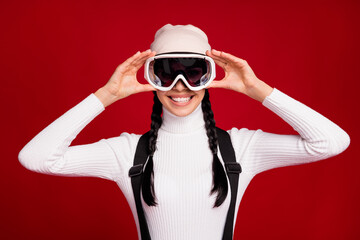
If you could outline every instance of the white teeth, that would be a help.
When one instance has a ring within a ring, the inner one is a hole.
[[[172,98],[172,100],[174,100],[176,102],[181,102],[182,103],[190,101],[191,97],[186,97],[188,98]]]

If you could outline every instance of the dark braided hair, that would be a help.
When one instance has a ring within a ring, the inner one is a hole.
[[[154,182],[153,161],[153,156],[156,149],[156,143],[159,129],[162,123],[162,117],[161,119],[162,109],[162,105],[157,96],[156,92],[154,92],[154,96],[153,101],[154,101],[152,114],[151,115],[151,128],[149,134],[149,140],[148,149],[149,157],[147,163],[145,167],[143,180],[142,187],[143,198],[145,202],[146,202],[148,206],[156,206],[157,204],[155,200]]]
[[[215,125],[214,115],[211,106],[208,89],[205,90],[205,95],[202,101],[202,107],[206,130],[207,135],[210,149],[213,155],[213,162],[212,166],[213,172],[213,186],[210,193],[211,195],[217,192],[217,195],[214,207],[219,207],[223,203],[226,198],[228,191],[228,186],[226,174],[217,154],[218,152],[218,140]]]
[[[205,90],[205,95],[202,101],[202,107],[207,135],[208,137],[209,147],[213,155],[213,162],[212,166],[213,170],[213,186],[209,195],[211,195],[217,192],[217,195],[214,207],[218,207],[225,201],[228,191],[228,187],[226,174],[220,161],[217,155],[218,149],[218,143],[213,112],[211,109],[208,90]],[[153,111],[151,115],[151,129],[149,135],[149,144],[148,146],[149,158],[145,167],[142,188],[143,198],[148,206],[156,206],[157,204],[155,200],[153,164],[153,156],[156,149],[156,142],[158,134],[158,131],[162,123],[161,113],[162,115],[162,105],[154,91],[154,100]]]

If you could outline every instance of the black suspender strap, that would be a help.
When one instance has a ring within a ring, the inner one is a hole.
[[[240,164],[236,162],[235,152],[234,151],[229,134],[225,131],[221,129],[216,127],[219,146],[222,158],[224,162],[226,171],[229,179],[231,191],[231,200],[227,215],[226,221],[223,234],[223,240],[232,240],[233,238],[234,215],[235,211],[237,194],[238,186],[239,175],[241,172],[241,168]]]
[[[219,128],[216,128],[221,156],[224,162],[227,175],[229,179],[231,191],[231,200],[227,215],[226,221],[223,234],[223,240],[232,240],[233,236],[234,217],[236,202],[238,185],[239,173],[241,173],[241,168],[240,164],[236,162],[235,154],[229,134],[225,131]],[[138,218],[142,240],[151,240],[141,201],[141,189],[144,167],[148,158],[147,145],[148,145],[149,131],[140,137],[136,150],[133,167],[130,168],[129,173],[131,180]]]
[[[143,174],[144,167],[148,158],[147,146],[149,139],[148,132],[140,137],[136,150],[133,167],[130,168],[129,173],[129,177],[131,177],[131,182],[135,201],[137,212],[140,229],[141,235],[141,240],[151,240],[149,232],[147,223],[145,218],[143,209],[141,201],[141,188],[142,184]]]

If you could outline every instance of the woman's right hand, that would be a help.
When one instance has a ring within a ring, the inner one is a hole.
[[[148,91],[154,91],[155,89],[149,84],[142,84],[138,82],[136,76],[137,72],[143,65],[148,58],[154,56],[156,52],[149,50],[142,52],[138,52],[117,67],[107,84],[95,92],[95,94],[103,104],[105,108],[106,107],[118,100],[125,98],[133,94]]]

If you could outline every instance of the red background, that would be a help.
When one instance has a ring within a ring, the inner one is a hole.
[[[360,239],[359,221],[360,211],[358,144],[359,132],[357,126],[359,75],[359,1],[244,1],[125,1],[1,1],[0,6],[1,92],[2,124],[2,145],[1,172],[0,239],[136,239],[135,223],[122,193],[113,182],[94,178],[71,178],[43,175],[25,170],[17,160],[17,154],[32,137],[67,110],[106,83],[118,64],[137,51],[148,49],[156,30],[165,24],[192,24],[206,31],[212,48],[232,53],[247,60],[259,78],[318,111],[338,124],[349,133],[352,140],[350,147],[341,155],[316,163],[267,171],[255,177],[248,188],[241,204],[235,231],[235,239]],[[152,99],[151,92],[132,96],[111,106],[91,123],[72,144],[83,144],[118,135],[123,132],[143,133],[149,128]],[[257,102],[239,94],[225,90],[214,89],[210,92],[217,125],[223,128],[244,127],[278,133],[293,134],[293,129]],[[142,70],[138,77],[142,80]]]

